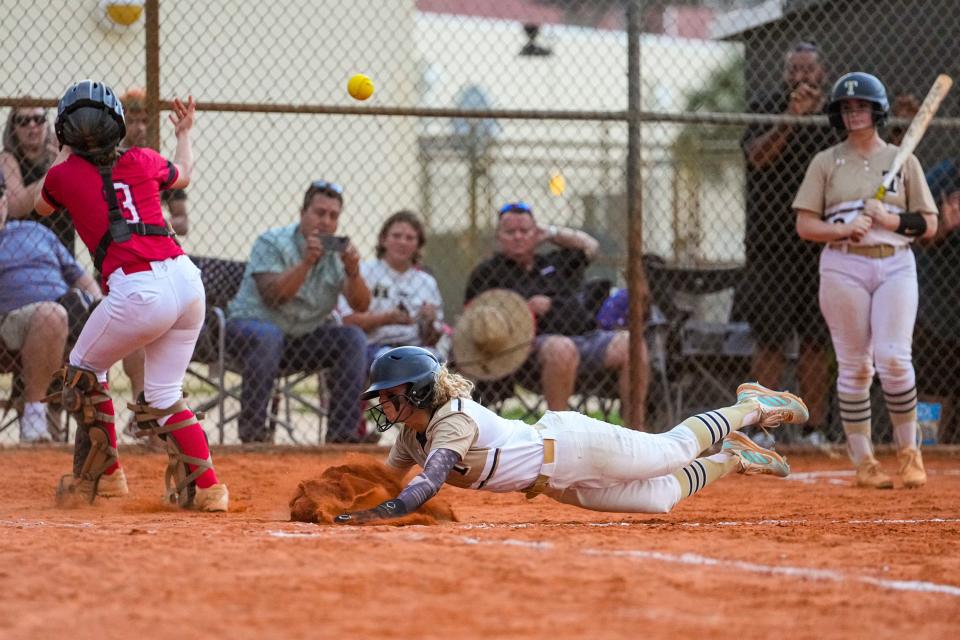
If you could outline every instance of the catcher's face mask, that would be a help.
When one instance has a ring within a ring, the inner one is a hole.
[[[402,385],[402,386],[381,391],[379,394],[380,404],[372,407],[369,411],[377,426],[378,431],[385,432],[395,424],[404,422],[416,410],[416,406],[406,394],[410,385]]]

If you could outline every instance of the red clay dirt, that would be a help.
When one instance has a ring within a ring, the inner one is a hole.
[[[733,476],[723,479],[664,515],[594,513],[537,498],[444,488],[437,499],[435,515],[452,514],[456,521],[424,517],[428,525],[348,527],[291,522],[289,504],[303,481],[323,482],[323,470],[336,465],[362,468],[371,461],[342,451],[226,448],[214,451],[218,472],[231,489],[231,511],[225,514],[186,513],[160,504],[164,455],[132,447],[121,449],[132,495],[70,510],[53,505],[53,486],[72,461],[68,448],[2,449],[0,462],[0,638],[445,638],[678,638],[877,638],[960,638],[960,453],[925,452],[931,482],[921,490],[866,491],[852,488],[845,461],[809,454],[790,455],[795,474],[789,479]],[[356,486],[338,499],[379,499],[386,494]],[[889,453],[880,458],[889,472],[896,472],[895,459]],[[368,449],[366,454],[382,460],[384,450]]]

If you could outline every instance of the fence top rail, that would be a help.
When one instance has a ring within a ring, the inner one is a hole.
[[[312,105],[273,103],[202,102],[197,103],[197,111],[252,113],[347,115],[440,118],[545,120],[570,121],[604,121],[627,122],[635,115],[629,110],[586,111],[568,110],[474,109],[423,107]],[[691,123],[724,125],[775,124],[789,124],[827,126],[827,116],[794,116],[783,114],[769,114],[722,112],[662,112],[640,111],[635,114],[642,123]],[[56,108],[58,99],[0,97],[0,107],[31,107]],[[960,129],[960,117],[943,117],[934,119],[929,126]],[[887,124],[904,126],[909,125],[911,118],[890,117]],[[172,110],[172,101],[163,100],[158,103],[162,111]]]

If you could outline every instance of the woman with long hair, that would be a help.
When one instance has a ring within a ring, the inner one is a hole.
[[[3,150],[0,154],[0,166],[6,178],[8,202],[8,215],[10,219],[26,219],[35,221],[51,229],[73,256],[76,232],[70,217],[63,211],[57,211],[48,216],[40,216],[35,210],[34,205],[45,175],[55,160],[58,148],[52,125],[45,109],[38,107],[16,107],[10,109],[3,133]]]
[[[443,366],[431,352],[419,347],[397,347],[378,357],[373,363],[365,399],[380,398],[373,411],[381,432],[399,423],[399,432],[388,455],[387,465],[400,476],[416,463],[423,470],[395,497],[372,509],[339,515],[336,524],[358,524],[402,516],[414,511],[437,493],[444,482],[460,487],[499,492],[523,491],[529,499],[542,493],[562,503],[605,512],[668,512],[682,499],[692,495],[708,484],[732,472],[788,476],[790,467],[779,454],[760,448],[738,430],[753,424],[768,429],[784,423],[803,424],[809,417],[804,401],[789,393],[772,391],[752,382],[739,386],[736,404],[694,416],[664,434],[651,434],[613,425],[573,411],[547,412],[535,426],[502,417],[469,398],[473,383]],[[721,452],[705,457],[697,456],[719,443]]]

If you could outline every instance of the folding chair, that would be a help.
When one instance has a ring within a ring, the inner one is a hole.
[[[670,266],[658,256],[645,256],[645,263],[654,303],[664,312],[669,328],[665,352],[666,366],[672,392],[672,409],[677,419],[733,402],[733,391],[748,373],[754,346],[748,323],[729,321],[729,309],[732,290],[742,277],[743,267],[725,265],[700,267]]]
[[[196,405],[196,410],[206,412],[217,408],[217,425],[220,443],[225,442],[225,426],[239,417],[239,410],[228,414],[227,401],[231,399],[240,403],[240,385],[228,385],[226,377],[227,372],[240,373],[242,368],[228,356],[226,341],[226,306],[239,290],[246,264],[245,262],[208,257],[192,257],[194,262],[200,270],[205,289],[207,309],[206,317],[191,362],[208,365],[211,369],[206,375],[191,364],[186,373],[212,388],[215,392],[212,397]],[[283,428],[293,442],[300,443],[293,418],[293,405],[304,407],[320,417],[327,415],[325,404],[321,399],[327,397],[322,372],[292,370],[280,370],[268,408],[268,428],[272,435],[278,425]],[[296,387],[315,373],[319,376],[318,398],[315,402],[296,392]],[[325,433],[321,420],[318,429],[318,442],[324,443]]]

